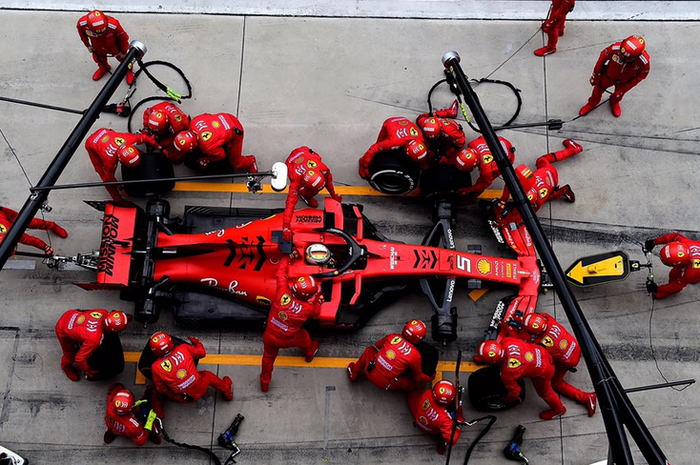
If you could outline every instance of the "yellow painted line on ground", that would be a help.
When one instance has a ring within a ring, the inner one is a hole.
[[[358,360],[355,358],[317,357],[308,364],[302,356],[278,356],[275,362],[276,367],[316,368],[333,369],[346,369],[349,363]],[[200,364],[237,366],[261,366],[262,355],[210,354],[200,360]],[[456,361],[440,361],[437,366],[437,370],[440,376],[435,379],[441,379],[444,372],[453,373],[456,368]],[[137,363],[141,355],[139,352],[124,352],[125,362]],[[461,367],[461,372],[472,372],[479,368],[479,365],[471,362],[462,362]],[[137,368],[136,375],[135,384],[140,385],[145,384],[146,380]]]
[[[174,191],[181,192],[214,192],[237,193],[249,193],[245,184],[225,183],[187,182],[177,182],[174,187]],[[393,197],[377,191],[369,186],[335,186],[336,192],[341,195],[356,196],[382,196]],[[502,190],[488,190],[481,194],[479,198],[488,199],[501,197]],[[268,185],[263,185],[260,192],[266,194],[287,194],[287,189],[281,192],[276,192]],[[400,197],[416,197],[420,195],[419,189],[417,189],[412,192]],[[323,189],[322,193],[327,196],[327,191]]]
[[[468,294],[471,299],[475,302],[485,295],[487,293],[489,289],[487,288],[483,288],[479,289],[475,289],[473,290]]]

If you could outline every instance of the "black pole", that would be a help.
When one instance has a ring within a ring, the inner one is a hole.
[[[582,349],[589,373],[597,395],[609,442],[611,455],[616,465],[630,465],[634,463],[623,425],[626,425],[648,463],[652,465],[666,465],[667,461],[665,456],[630,401],[599,346],[565,278],[564,273],[516,175],[514,168],[509,162],[481,105],[459,63],[460,58],[457,52],[449,52],[442,57],[443,64],[456,81],[488,146],[495,158],[497,165],[512,196],[519,212],[553,284]]]
[[[40,188],[54,185],[67,165],[80,144],[99,116],[102,110],[114,93],[127,73],[129,64],[138,56],[142,56],[147,52],[144,44],[138,41],[132,41],[124,59],[87,110],[63,145],[37,185]],[[29,224],[48,197],[48,191],[42,190],[37,190],[30,195],[15,220],[10,227],[0,245],[0,270],[1,270],[27,228]]]
[[[69,108],[63,107],[22,100],[6,97],[0,96],[0,101],[6,101],[12,103],[30,106],[53,110],[58,111],[69,113],[84,115],[87,110],[77,110]]]

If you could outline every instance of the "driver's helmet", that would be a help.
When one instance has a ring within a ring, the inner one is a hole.
[[[87,28],[92,32],[97,35],[101,35],[107,30],[108,24],[108,17],[102,12],[98,10],[93,10],[88,14],[87,21]]]
[[[455,385],[449,380],[440,380],[432,387],[433,395],[437,403],[443,406],[447,406],[454,402],[455,397],[456,393]]]
[[[330,250],[324,244],[317,243],[309,245],[306,249],[305,254],[305,259],[308,264],[322,266],[328,264],[332,257]]]
[[[120,389],[114,396],[112,399],[112,405],[114,412],[121,416],[128,414],[134,406],[134,395],[127,389]]]
[[[690,258],[687,250],[684,244],[680,242],[672,242],[667,244],[661,249],[660,258],[663,263],[668,266],[675,266],[687,264]]]

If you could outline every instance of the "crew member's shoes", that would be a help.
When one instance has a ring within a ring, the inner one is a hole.
[[[104,442],[105,444],[109,444],[113,442],[116,437],[116,435],[112,432],[110,430],[106,430],[104,434]]]
[[[51,229],[55,234],[61,238],[67,238],[68,235],[66,230],[60,226],[58,224],[54,223],[51,228]]]
[[[595,393],[596,392],[593,392],[588,394],[588,398],[586,402],[586,406],[588,410],[588,416],[590,417],[594,415],[596,411],[597,405],[597,397]]]
[[[223,380],[225,384],[224,398],[228,401],[232,401],[234,397],[233,390],[233,383],[231,378],[227,376],[226,375],[223,379]]]
[[[562,26],[558,31],[558,33],[559,37],[563,36],[565,32],[565,26]]]
[[[612,113],[615,117],[619,117],[621,114],[621,108],[619,102],[613,102],[611,99],[610,104]]]
[[[571,139],[564,139],[563,144],[567,149],[571,149],[574,153],[572,154],[577,154],[583,151],[583,147],[579,144]]]
[[[306,355],[304,360],[308,363],[312,362],[319,349],[320,343],[317,341],[313,341],[315,344],[315,348],[311,353]]]
[[[444,455],[446,451],[447,446],[445,441],[440,440],[437,445],[437,453],[441,455]]]
[[[301,196],[302,200],[310,207],[313,208],[317,208],[319,204],[318,205],[318,201],[315,198],[311,197],[312,198],[307,198],[303,196]]]
[[[571,203],[575,203],[575,199],[576,199],[575,195],[573,191],[570,187],[571,186],[567,184],[567,185],[562,186],[558,189],[562,192],[561,196],[568,202]]]
[[[539,414],[540,418],[544,420],[551,420],[556,417],[562,415],[566,412],[566,408],[562,406],[562,410],[558,410],[550,409],[544,411]]]
[[[588,103],[582,107],[579,112],[579,116],[584,116],[591,112],[593,110],[594,106]]]
[[[134,75],[133,71],[129,70],[126,75],[126,81],[128,85],[132,85],[135,79],[135,75]]]
[[[74,382],[76,382],[80,381],[80,375],[76,370],[71,368],[72,369],[68,369],[64,370],[64,372],[69,379]]]
[[[453,118],[457,117],[459,108],[458,105],[458,101],[456,98],[448,111],[450,119],[451,118]]]
[[[92,77],[93,81],[97,81],[99,80],[106,75],[111,68],[112,67],[107,67],[107,68],[100,66],[97,70],[93,75]]]
[[[263,382],[261,379],[260,381],[260,388],[262,392],[268,392],[269,388],[269,382]]]
[[[546,46],[535,50],[534,53],[536,56],[541,57],[552,54],[556,52],[556,47],[550,47]]]
[[[351,362],[347,367],[348,374],[351,381],[356,381],[358,376],[357,372],[356,371],[356,364],[355,362]]]

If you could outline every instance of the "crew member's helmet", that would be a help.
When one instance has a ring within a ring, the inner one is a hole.
[[[530,334],[537,335],[541,335],[546,331],[548,326],[546,318],[540,314],[534,313],[530,313],[525,319],[523,323],[523,329]]]
[[[499,363],[504,359],[505,355],[505,351],[502,345],[498,342],[494,340],[488,340],[481,343],[478,350],[478,353],[482,362],[494,364]]]
[[[437,403],[443,406],[447,406],[454,402],[455,397],[456,393],[455,385],[451,381],[447,380],[440,380],[432,387],[433,395]]]
[[[627,38],[621,43],[620,50],[620,54],[625,61],[630,62],[636,59],[644,52],[646,44],[645,40],[641,36],[637,35],[632,35]]]
[[[120,162],[126,166],[131,167],[136,167],[140,162],[140,154],[139,150],[132,145],[126,144],[120,146],[117,152],[118,157]]]
[[[661,249],[660,254],[661,261],[668,266],[675,266],[687,264],[690,258],[687,250],[684,244],[680,242],[672,242],[667,244]]]
[[[92,32],[96,34],[103,34],[107,30],[108,24],[108,17],[102,12],[98,10],[93,10],[88,14],[87,21],[87,28]]]
[[[479,157],[477,153],[474,149],[466,147],[466,148],[461,149],[456,158],[456,164],[459,170],[466,172],[470,172],[478,165]]]
[[[174,146],[177,151],[183,153],[189,153],[197,147],[198,143],[196,134],[193,131],[187,130],[179,133],[175,136],[173,143]]]
[[[420,125],[421,130],[426,138],[430,139],[434,139],[440,136],[441,130],[441,125],[437,117],[433,117],[423,119]]]
[[[162,111],[151,111],[145,123],[145,127],[151,130],[154,134],[159,134],[163,133],[166,129],[168,121],[166,114]]]
[[[420,320],[414,319],[407,322],[403,329],[402,334],[405,339],[413,344],[416,344],[420,342],[426,337],[427,333],[427,328],[425,324]]]
[[[125,389],[121,389],[113,396],[112,402],[113,410],[119,415],[125,415],[130,412],[134,405],[134,395],[129,390]]]
[[[159,358],[164,356],[171,352],[174,348],[174,343],[171,337],[166,333],[161,331],[156,333],[152,335],[149,341],[149,346],[154,355]]]
[[[121,311],[111,311],[103,321],[103,325],[104,331],[114,333],[119,332],[123,330],[127,327],[129,320],[129,316],[125,313]]]
[[[417,161],[422,160],[426,156],[427,152],[427,148],[422,140],[413,139],[406,145],[405,149],[406,153],[412,160]]]
[[[330,250],[324,244],[316,243],[310,245],[306,248],[305,255],[305,259],[308,264],[322,266],[326,265],[331,260],[332,256]]]
[[[321,172],[313,170],[308,170],[304,175],[302,179],[302,185],[306,188],[313,191],[317,192],[324,188],[325,184],[325,178]]]
[[[318,282],[313,276],[307,275],[303,275],[305,276],[300,276],[294,280],[291,286],[291,290],[295,297],[301,300],[305,301],[310,299],[314,295],[319,291]]]

